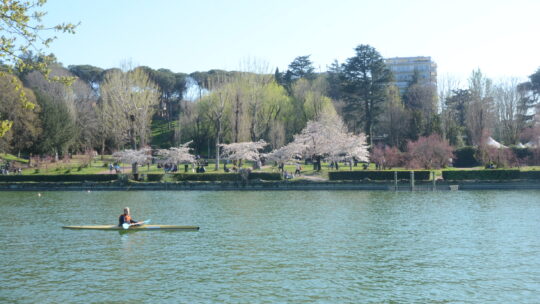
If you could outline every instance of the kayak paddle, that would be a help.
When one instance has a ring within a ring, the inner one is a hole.
[[[130,225],[131,226],[136,224],[124,223],[122,225],[123,229],[129,229]],[[151,220],[149,219],[144,221],[143,220],[142,224],[146,224],[150,223]]]

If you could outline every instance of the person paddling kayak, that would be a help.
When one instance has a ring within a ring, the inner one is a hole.
[[[123,226],[123,224],[136,225],[141,225],[145,223],[136,221],[131,218],[130,211],[129,207],[125,207],[123,211],[123,214],[120,215],[119,220],[119,226]]]

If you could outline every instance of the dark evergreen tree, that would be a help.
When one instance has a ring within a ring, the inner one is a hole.
[[[312,80],[316,78],[315,70],[312,63],[310,59],[309,60],[310,55],[305,56],[298,56],[290,63],[288,67],[288,71],[290,71],[292,81],[302,78]]]
[[[540,67],[535,73],[529,76],[530,81],[525,82],[518,85],[518,91],[520,95],[520,98],[518,106],[518,118],[523,126],[529,125],[533,121],[534,115],[534,111],[530,110],[537,106],[540,99]]]
[[[368,45],[360,45],[355,48],[356,54],[354,57],[348,58],[342,67],[343,71],[342,76],[343,90],[347,102],[346,111],[354,113],[354,124],[355,128],[362,123],[363,125],[363,130],[368,137],[368,144],[373,145],[373,127],[378,122],[386,94],[386,87],[392,79],[392,74],[385,64],[383,58],[376,49]]]
[[[99,84],[103,79],[104,69],[95,66],[89,65],[68,65],[68,70],[83,81],[87,83],[95,90],[99,90]]]
[[[342,85],[341,80],[342,68],[336,59],[328,68],[327,74],[327,78],[328,88],[327,95],[334,100],[338,100],[342,99]]]

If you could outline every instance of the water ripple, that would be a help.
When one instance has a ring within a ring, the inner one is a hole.
[[[39,303],[79,302],[100,303],[136,301],[147,303],[467,303],[538,303],[540,286],[540,196],[538,191],[401,193],[381,192],[333,192],[319,191],[297,192],[94,192],[90,193],[60,192],[45,193],[41,198],[31,192],[3,193],[0,197],[0,270],[0,303]],[[123,234],[112,231],[73,231],[59,229],[62,225],[114,223],[127,201],[136,218],[152,218],[153,222],[167,224],[201,225],[200,232],[139,232]],[[40,219],[40,222],[27,222],[30,217]]]

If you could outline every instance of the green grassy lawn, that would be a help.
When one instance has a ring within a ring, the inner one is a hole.
[[[12,155],[2,153],[0,156],[0,162],[7,160],[14,162],[14,165],[23,167],[23,175],[50,175],[73,174],[109,174],[108,163],[114,161],[110,155],[102,157],[95,157],[90,164],[87,164],[89,158],[84,155],[75,155],[67,162],[61,161],[47,164],[41,163],[39,169],[34,167],[30,168],[24,168],[28,162],[28,160],[18,158]],[[328,171],[336,171],[336,168],[330,168],[329,163],[322,163],[322,170],[319,172],[315,171],[312,164],[306,165],[301,161],[302,170],[302,174],[294,178],[298,180],[307,179],[319,179],[328,180]],[[157,164],[149,165],[139,167],[139,174],[160,174],[165,172],[162,168],[157,168]],[[210,174],[217,173],[224,173],[223,166],[223,162],[220,162],[219,170],[215,170],[215,162],[211,159],[206,167],[206,173]],[[260,171],[265,172],[279,172],[278,168],[273,163],[263,167]],[[286,164],[284,169],[290,173],[294,173],[297,165],[293,162]],[[482,166],[471,168],[445,168],[444,170],[483,170]],[[540,170],[540,166],[524,166],[526,167],[515,168],[523,171],[536,170]],[[121,164],[124,173],[131,172],[131,165],[127,164]],[[339,171],[350,171],[349,166],[344,166],[340,162]],[[360,162],[356,167],[352,167],[352,171],[360,171],[364,170]],[[245,162],[242,168],[253,168],[253,162]],[[442,177],[442,170],[432,170],[436,172],[436,178]],[[179,165],[177,173],[184,173],[184,165]],[[367,170],[376,170],[375,166],[372,162]],[[197,174],[192,171],[192,166],[189,166],[187,174]],[[410,170],[405,168],[393,168],[392,170]],[[229,163],[226,168],[232,169],[233,165]]]
[[[168,122],[164,119],[153,119],[151,127],[152,133],[151,146],[157,148],[168,148],[173,146],[174,132],[178,122],[176,121],[171,122],[170,129]]]
[[[26,164],[27,162],[28,164],[28,160],[20,158],[17,157],[11,154],[4,153],[0,153],[0,162],[2,162],[2,160],[8,161],[12,161]]]

